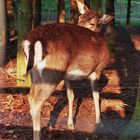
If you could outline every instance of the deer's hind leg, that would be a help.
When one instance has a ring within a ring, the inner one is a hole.
[[[101,121],[100,110],[99,95],[99,81],[100,73],[94,72],[89,75],[91,76],[89,76],[92,89],[92,93],[94,101],[95,107],[96,121],[97,126],[101,126],[102,128],[103,125]]]
[[[73,116],[73,104],[74,96],[73,89],[72,88],[69,80],[65,80],[66,84],[67,94],[69,106],[69,112],[67,125],[69,130],[74,130]]]

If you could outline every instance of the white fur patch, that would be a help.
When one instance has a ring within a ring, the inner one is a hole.
[[[46,59],[42,59],[44,60],[38,63],[37,62],[37,66],[36,64],[38,70],[41,77],[43,78],[42,75],[42,71],[46,66]]]
[[[42,54],[43,56],[42,49],[42,45],[40,41],[37,41],[35,44],[34,49],[35,53],[34,58],[34,66],[41,62],[42,60]]]
[[[37,64],[37,68],[40,70],[43,70],[45,68],[46,64],[46,59],[42,59],[44,60],[42,61],[41,62]]]
[[[67,74],[67,78],[71,80],[76,80],[84,78],[86,76],[86,72],[85,74],[82,70],[78,69],[74,69],[76,70],[69,71]]]
[[[23,40],[22,46],[23,44],[24,53],[26,54],[25,59],[26,57],[25,61],[27,65],[29,58],[29,51],[30,47],[29,49],[30,41],[29,40],[25,40],[24,42]]]
[[[92,81],[96,80],[96,72],[94,72],[89,76]]]

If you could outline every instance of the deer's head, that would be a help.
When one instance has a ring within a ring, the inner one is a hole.
[[[100,28],[102,24],[106,24],[110,22],[114,17],[110,15],[105,14],[101,17],[98,15],[97,15],[95,11],[91,11],[81,0],[76,0],[78,8],[78,10],[81,15],[79,16],[78,25],[82,26],[83,27],[87,28],[95,32],[100,32]]]

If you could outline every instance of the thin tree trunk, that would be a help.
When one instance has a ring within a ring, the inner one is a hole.
[[[106,0],[106,14],[108,14],[114,16],[114,18],[111,22],[106,25],[106,32],[105,30],[106,37],[110,51],[111,55],[113,56],[115,53],[115,45],[116,41],[115,28],[115,14],[114,10],[115,12],[114,4],[114,0]]]
[[[106,13],[109,14],[114,15],[114,0],[107,0],[106,3]]]
[[[17,32],[17,23],[18,13],[19,1],[17,0],[13,0],[13,9],[14,23],[15,29]]]
[[[115,14],[114,1],[115,0],[107,0],[106,3],[106,14],[108,14],[114,16]],[[107,33],[110,33],[114,31],[115,25],[115,16],[114,19],[108,24],[107,29]]]
[[[5,59],[5,55],[6,41],[6,2],[3,0],[1,1],[0,2],[0,67],[3,66]]]
[[[130,26],[130,20],[131,8],[131,0],[128,0],[127,8],[127,12],[126,25],[129,26]]]
[[[40,25],[41,21],[41,0],[33,0],[33,6],[31,7],[33,7],[32,11],[33,11],[32,26],[32,30],[33,29],[37,26]]]
[[[58,12],[58,23],[65,23],[65,0],[58,0],[58,8],[57,6]]]
[[[70,23],[75,24],[79,23],[78,22],[78,17],[79,13],[77,7],[76,0],[71,0],[70,3],[71,1],[70,6]]]
[[[26,66],[24,60],[23,52],[20,45],[21,41],[31,29],[32,25],[32,0],[20,0],[18,11],[17,27],[18,37],[18,42],[17,47],[18,45],[17,60],[17,85],[20,86],[28,86],[27,84],[31,83],[30,82],[29,80],[26,80],[26,84],[23,78],[24,73],[25,75],[26,70]]]

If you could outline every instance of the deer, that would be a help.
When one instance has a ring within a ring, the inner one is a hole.
[[[26,66],[26,74],[30,73],[32,84],[29,92],[28,99],[33,125],[33,140],[40,140],[41,134],[41,127],[40,123],[41,111],[43,104],[48,98],[56,89],[57,85],[59,84],[61,80],[65,80],[69,108],[67,125],[69,130],[74,130],[73,111],[72,113],[73,107],[74,95],[71,83],[72,81],[86,79],[90,80],[93,98],[94,99],[96,119],[95,120],[97,126],[102,126],[103,124],[101,120],[100,112],[99,97],[99,81],[102,70],[104,69],[109,62],[110,55],[109,52],[106,40],[104,38],[100,33],[96,33],[84,27],[67,23],[53,23],[49,24],[43,25],[37,27],[28,33],[24,39],[21,44],[22,52],[24,55]]]
[[[78,23],[77,23],[78,25],[86,28],[89,29],[94,32],[100,33],[104,35],[104,32],[102,30],[103,26],[106,25],[111,22],[114,18],[112,15],[107,14],[103,14],[103,15],[101,18],[100,16],[96,14],[96,11],[92,11],[85,5],[83,0],[76,0],[76,4],[77,4],[78,11],[80,14],[79,18],[78,19]],[[61,91],[64,85],[64,81],[63,79],[57,87],[57,90],[60,91]]]

